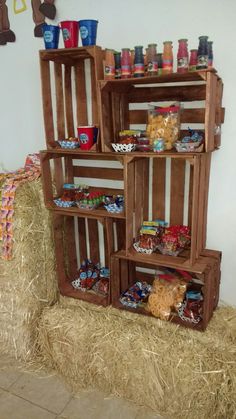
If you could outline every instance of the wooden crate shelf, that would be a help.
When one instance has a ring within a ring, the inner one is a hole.
[[[183,74],[172,74],[153,77],[135,78],[129,79],[108,81],[104,80],[99,82],[99,98],[100,120],[102,151],[107,152],[112,151],[111,144],[117,140],[119,131],[125,129],[129,129],[134,127],[139,128],[147,123],[147,107],[148,103],[152,102],[156,103],[168,101],[180,101],[183,107],[181,114],[181,135],[185,134],[187,128],[182,124],[202,124],[202,128],[205,132],[205,152],[213,151],[220,146],[220,134],[215,132],[215,127],[220,126],[224,119],[224,110],[221,106],[223,86],[222,81],[214,70],[212,71],[208,70]],[[193,101],[194,106],[190,105]],[[137,103],[139,106],[137,110]]]
[[[91,46],[67,49],[47,50],[39,51],[41,73],[42,95],[44,119],[46,143],[49,149],[58,146],[56,141],[70,137],[77,137],[77,127],[80,125],[88,125],[90,124],[99,125],[97,100],[97,80],[103,78],[103,58],[104,54],[102,50],[99,46]],[[97,143],[93,148],[99,151],[100,147],[99,137]],[[87,86],[90,85],[90,90]]]
[[[112,288],[111,297],[113,306],[119,309],[126,310],[143,315],[152,316],[144,307],[132,308],[123,305],[119,300],[122,293],[135,283],[138,280],[144,280],[151,284],[156,275],[148,273],[144,270],[140,272],[137,268],[146,268],[157,270],[161,270],[167,267],[171,268],[184,270],[190,273],[194,277],[202,281],[201,290],[203,297],[202,320],[196,324],[184,321],[175,313],[170,317],[169,321],[179,324],[186,327],[201,331],[205,330],[212,316],[213,312],[217,305],[218,301],[220,278],[220,263],[221,253],[216,251],[205,251],[205,255],[201,255],[195,264],[190,267],[187,267],[179,262],[175,264],[168,263],[164,259],[156,261],[150,258],[144,260],[139,256],[127,256],[124,252],[120,251],[112,255],[111,260]],[[210,253],[212,252],[214,256]]]

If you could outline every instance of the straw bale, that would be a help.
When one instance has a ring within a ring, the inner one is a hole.
[[[44,205],[43,199],[41,179],[24,184],[18,188],[16,194],[14,221],[13,225],[14,233],[13,259],[9,261],[0,260],[0,351],[9,353],[17,358],[26,360],[34,356],[36,349],[36,333],[38,320],[44,307],[53,303],[57,300],[58,293],[55,274],[55,261],[50,214]]]
[[[126,398],[166,416],[170,418],[193,418],[198,419],[210,418],[233,419],[236,411],[236,309],[229,307],[218,308],[205,333],[182,328],[176,325],[112,308],[97,307],[88,303],[67,298],[61,296],[60,303],[50,308],[45,308],[39,324],[39,338],[42,354],[42,364],[57,370],[75,392],[83,388],[98,388],[106,393]]]

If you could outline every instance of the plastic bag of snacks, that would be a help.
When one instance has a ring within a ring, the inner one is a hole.
[[[85,291],[92,288],[98,280],[99,278],[99,271],[100,267],[99,264],[95,265],[91,260],[87,259],[87,260],[83,261],[79,270],[78,275],[79,273],[78,278],[74,279],[71,284],[74,288],[79,289]]]
[[[165,151],[162,149],[170,150],[174,147],[174,143],[178,140],[180,131],[180,107],[178,103],[167,107],[155,107],[148,111],[148,122],[146,132],[150,140],[150,144],[154,146],[157,142],[157,140],[163,139],[164,145],[165,146],[158,151]]]
[[[190,234],[190,230],[188,226],[174,225],[176,226],[171,226],[165,229],[164,233],[163,233],[161,238],[161,242],[157,247],[159,251],[163,254],[174,256],[176,256],[190,244],[190,240],[191,238]]]
[[[159,318],[163,320],[168,320],[173,309],[177,311],[183,302],[187,286],[185,281],[172,275],[158,275],[158,277],[154,280],[151,293],[148,299],[147,310],[151,312],[154,316]]]
[[[186,292],[186,297],[184,301],[181,305],[178,310],[178,314],[180,318],[184,321],[196,324],[200,322],[202,318],[202,312],[203,298],[201,292],[197,291],[190,290]]]
[[[141,305],[143,301],[147,298],[151,291],[151,285],[144,281],[139,281],[135,283],[135,284],[122,294],[120,298],[120,302],[124,305],[132,308],[136,308]]]
[[[166,225],[165,221],[160,220],[156,220],[154,221],[144,221],[141,227],[140,232],[139,238],[137,242],[134,245],[135,250],[141,253],[145,253],[150,254],[155,251],[160,243],[163,232]]]

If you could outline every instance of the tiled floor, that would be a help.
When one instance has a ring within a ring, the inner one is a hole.
[[[82,392],[75,396],[70,393],[62,381],[55,375],[49,375],[42,372],[38,373],[24,372],[17,363],[6,356],[0,355],[0,419],[161,419],[161,417],[146,409],[137,407],[137,406],[125,400],[111,397],[107,398],[99,391]]]

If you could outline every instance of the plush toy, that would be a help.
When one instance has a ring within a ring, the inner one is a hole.
[[[33,19],[35,24],[34,33],[34,37],[43,37],[42,27],[45,21],[45,17],[46,17],[52,20],[55,18],[56,12],[56,8],[54,4],[55,0],[43,0],[45,1],[37,0],[31,0],[32,9],[33,13]],[[16,37],[14,32],[10,28],[10,24],[8,16],[8,9],[6,4],[6,0],[0,0],[0,45],[5,45],[9,42],[15,42]]]

